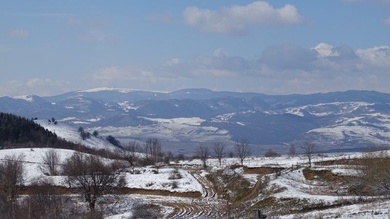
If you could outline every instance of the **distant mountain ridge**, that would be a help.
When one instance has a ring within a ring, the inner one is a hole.
[[[311,94],[305,95],[296,94],[288,95],[269,95],[258,93],[246,93],[222,91],[213,91],[205,89],[188,89],[171,92],[151,92],[126,89],[101,88],[83,91],[76,91],[53,96],[41,97],[34,95],[15,98],[7,97],[0,97],[0,112],[10,112],[29,118],[40,118],[45,119],[54,117],[60,122],[66,123],[77,128],[81,126],[91,130],[98,130],[101,135],[111,135],[123,140],[130,139],[142,140],[151,137],[156,137],[164,141],[179,144],[194,142],[232,141],[242,138],[248,139],[250,143],[258,145],[287,145],[293,142],[305,140],[314,140],[320,144],[332,147],[358,147],[376,144],[386,144],[390,139],[390,94],[373,91],[351,91]]]

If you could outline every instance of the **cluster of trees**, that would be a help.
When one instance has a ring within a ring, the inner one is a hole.
[[[116,189],[123,187],[126,183],[124,178],[120,174],[115,172],[116,171],[114,166],[108,164],[99,157],[92,155],[87,155],[82,153],[76,152],[69,158],[63,163],[63,174],[67,176],[67,181],[70,186],[74,188],[79,189],[84,196],[85,200],[88,204],[91,211],[94,211],[97,200],[107,192]]]
[[[83,127],[79,127],[78,130],[79,133],[81,138],[84,140],[88,139],[89,138],[93,135],[94,137],[98,137],[99,133],[99,132],[95,130],[92,134],[84,129]]]
[[[86,131],[85,131],[83,127],[79,127],[78,131],[80,135],[80,137],[84,140],[85,140],[91,137],[91,133],[90,133]]]
[[[82,140],[85,140],[91,138],[92,135],[95,137],[98,137],[99,133],[99,132],[95,130],[92,134],[90,132],[86,131],[83,127],[79,127],[78,131]],[[114,137],[110,135],[109,135],[104,139],[113,145],[118,147],[122,147],[120,141],[118,140]]]
[[[359,160],[357,167],[358,167],[358,175],[355,179],[351,180],[352,184],[351,189],[354,192],[358,194],[371,195],[390,195],[390,157],[386,150],[384,151],[368,152],[363,158]]]
[[[136,166],[155,165],[159,163],[169,163],[172,158],[173,160],[173,153],[169,152],[164,152],[161,142],[155,138],[149,138],[142,144],[136,141],[131,141],[127,144],[122,146],[122,149],[119,149],[117,153],[120,157],[122,159],[128,162],[132,166]]]
[[[35,145],[49,145],[51,146],[57,143],[59,140],[55,134],[45,129],[41,126],[32,121],[19,116],[14,115],[6,113],[0,113],[0,146],[5,147],[5,146],[18,145],[25,144],[29,142]]]
[[[220,165],[222,165],[222,159],[227,156],[226,155],[227,153],[226,149],[227,147],[225,143],[221,142],[216,142],[211,146],[203,145],[199,145],[196,149],[194,158],[199,158],[201,161],[202,159],[203,167],[207,167],[207,161],[211,155],[209,151],[213,152],[213,156],[218,159]],[[229,153],[231,158],[235,154],[240,160],[241,165],[243,165],[244,160],[251,155],[252,151],[252,147],[246,139],[242,139],[240,140],[235,142],[234,148],[234,152],[230,151]]]
[[[3,162],[0,163],[0,218],[17,218],[18,207],[17,200],[18,194],[20,189],[23,184],[23,175],[24,171],[21,157],[10,156],[6,156]]]
[[[79,209],[75,210],[74,204],[69,203],[58,187],[53,186],[52,182],[44,181],[38,181],[27,188],[24,185],[24,175],[25,173],[23,157],[7,156],[0,162],[0,218],[7,218],[11,219],[18,218],[84,218],[85,212]],[[60,164],[59,155],[55,150],[49,150],[43,158],[45,168],[53,175],[61,175],[65,176],[69,186],[79,193],[88,204],[89,209],[91,213],[86,213],[93,218],[100,218],[99,214],[94,213],[95,209],[96,203],[104,194],[124,186],[127,183],[122,175],[116,172],[116,166],[109,161],[97,156],[76,152],[70,157]],[[27,195],[21,196],[21,189],[27,191]],[[63,167],[59,170],[59,166]]]
[[[210,146],[203,145],[199,145],[196,149],[194,158],[199,158],[202,162],[204,167],[207,167],[207,160],[212,156],[218,159],[220,165],[222,165],[222,158],[226,157],[226,144],[222,142],[216,142]],[[242,139],[235,142],[234,147],[234,151],[229,151],[229,157],[235,156],[239,158],[241,165],[243,165],[245,159],[251,155],[252,151],[252,147],[246,139]],[[305,141],[300,144],[300,148],[303,155],[308,159],[308,164],[310,168],[312,165],[312,158],[316,151],[316,144],[312,141]],[[282,155],[270,149],[263,155],[266,157],[278,157]],[[295,144],[291,144],[289,148],[288,155],[290,157],[294,157],[296,154]]]
[[[28,147],[32,148],[43,147],[57,148],[70,149],[83,152],[95,154],[99,154],[101,156],[112,156],[108,151],[102,150],[98,151],[94,149],[86,147],[82,145],[69,142],[64,139],[60,138],[54,133],[49,131],[33,121],[37,118],[27,119],[22,117],[11,114],[5,113],[0,113],[0,149],[9,148]],[[50,121],[55,123],[56,121],[53,117]],[[99,134],[94,132],[93,135],[97,135]]]
[[[48,123],[50,124],[54,123],[52,124],[56,125],[58,124],[58,122],[54,117],[50,119],[48,119]]]

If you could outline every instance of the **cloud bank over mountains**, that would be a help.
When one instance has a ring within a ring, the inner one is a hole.
[[[390,70],[390,46],[381,46],[355,50],[346,45],[334,46],[324,43],[320,43],[312,48],[305,48],[294,45],[286,45],[270,46],[263,51],[258,59],[248,59],[243,57],[231,55],[222,49],[217,49],[208,56],[198,56],[185,60],[173,58],[157,68],[143,69],[121,68],[117,66],[113,66],[99,70],[92,75],[95,80],[110,80],[121,79],[130,81],[136,79],[143,79],[145,83],[168,83],[173,79],[182,81],[185,88],[191,84],[184,84],[188,81],[196,82],[196,78],[209,78],[210,80],[229,81],[233,83],[238,80],[247,81],[257,81],[258,87],[247,87],[251,91],[258,91],[268,93],[282,94],[291,93],[305,93],[351,89],[369,89],[374,86],[383,91],[390,91],[381,81],[390,79],[390,74],[382,73]],[[194,84],[194,86],[201,86],[201,84]]]
[[[25,88],[32,92],[40,86],[43,95],[48,95],[55,90],[64,92],[70,89],[80,89],[83,85],[91,88],[103,85],[111,87],[118,87],[148,90],[164,90],[171,91],[178,88],[207,87],[217,90],[249,91],[271,94],[306,93],[311,93],[353,89],[360,90],[370,90],[373,86],[379,91],[390,92],[388,85],[382,82],[390,80],[390,46],[380,46],[355,50],[346,45],[336,46],[325,43],[320,43],[310,48],[305,48],[295,45],[287,44],[267,47],[256,60],[230,54],[222,48],[217,49],[211,54],[207,56],[196,56],[185,59],[173,58],[153,67],[127,66],[108,66],[97,69],[88,76],[85,83],[79,84],[64,80],[56,80],[41,78],[35,78],[25,81],[13,81],[0,88],[0,92],[15,90],[15,96],[20,88]],[[238,89],[244,84],[248,85],[246,90]]]

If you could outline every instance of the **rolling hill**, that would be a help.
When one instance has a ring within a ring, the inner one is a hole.
[[[354,150],[374,144],[379,145],[386,144],[390,139],[388,132],[390,127],[390,95],[373,91],[352,91],[298,95],[269,95],[257,93],[219,92],[203,89],[189,89],[166,93],[107,88],[101,88],[90,90],[69,92],[61,95],[42,97],[32,95],[14,98],[8,97],[0,97],[0,112],[10,112],[29,118],[37,117],[42,120],[54,118],[60,123],[66,124],[75,128],[82,127],[90,131],[97,130],[103,136],[111,135],[123,141],[131,139],[143,141],[153,136],[170,145],[195,145],[201,143],[220,141],[233,141],[244,138],[261,149],[274,147],[278,150],[282,150],[289,144],[306,140],[313,140],[323,146],[324,151],[336,149],[347,150]]]

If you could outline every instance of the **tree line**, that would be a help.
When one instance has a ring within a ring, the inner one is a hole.
[[[75,146],[75,145],[65,140],[60,138],[54,133],[49,131],[33,121],[22,117],[11,114],[0,112],[0,149],[5,148],[23,147],[27,146],[32,147],[43,147],[66,148],[71,148]]]

